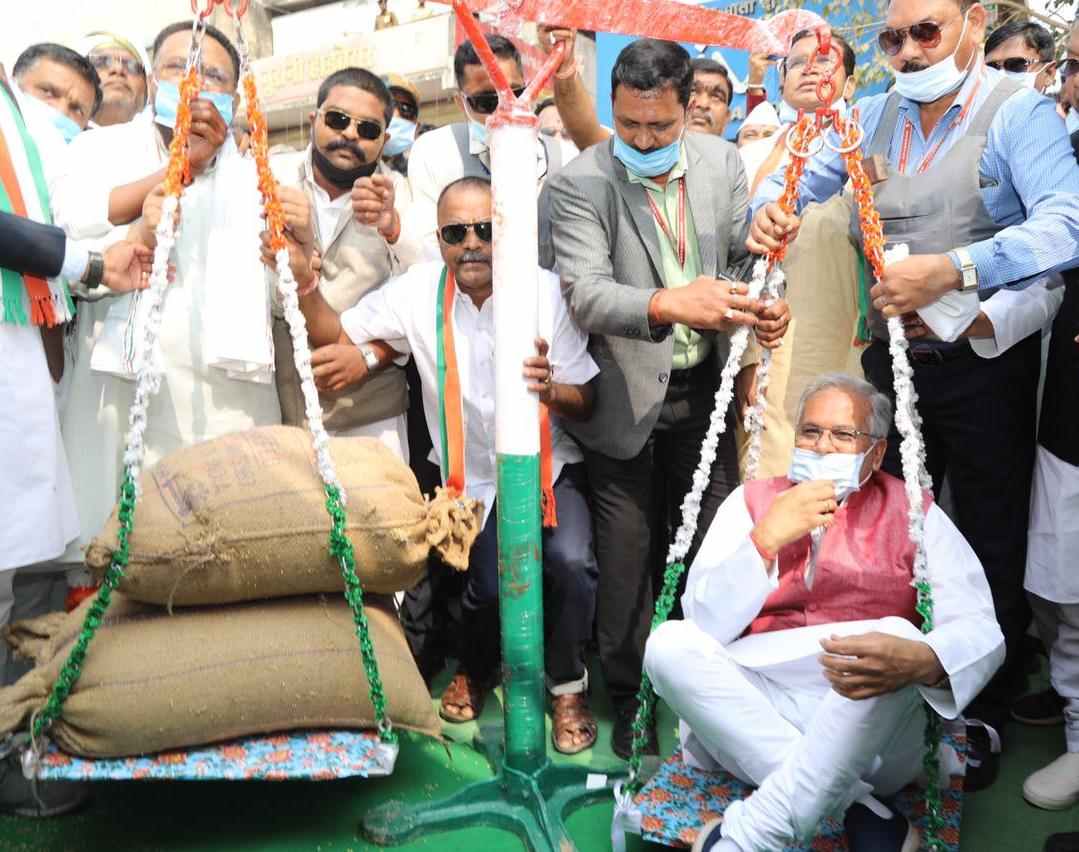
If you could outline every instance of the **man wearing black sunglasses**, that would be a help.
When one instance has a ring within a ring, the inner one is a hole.
[[[985,45],[986,64],[1025,85],[1042,93],[1053,83],[1057,75],[1057,64],[1054,60],[1056,48],[1052,34],[1044,27],[1036,22],[1012,20],[997,28],[989,36]]]
[[[442,190],[453,181],[465,176],[490,178],[490,163],[487,140],[486,120],[498,107],[498,95],[471,42],[465,41],[457,48],[454,58],[454,71],[458,90],[457,103],[467,120],[430,131],[416,140],[409,156],[408,174],[414,201],[408,229],[425,239],[425,256],[431,259],[438,257],[438,243],[435,232],[437,200]],[[543,181],[559,171],[575,152],[571,144],[563,140],[541,134],[537,149],[537,194]],[[525,90],[524,69],[519,51],[511,41],[499,35],[489,35],[488,41],[502,71],[517,96]],[[541,241],[548,229],[549,217],[541,205],[540,216]]]
[[[1079,237],[1079,175],[1070,143],[1052,101],[985,64],[979,52],[989,13],[974,0],[891,0],[879,43],[896,77],[895,92],[864,98],[858,105],[865,134],[861,152],[882,162],[874,192],[886,242],[907,244],[911,257],[889,265],[870,293],[869,327],[875,340],[861,356],[866,376],[883,391],[892,393],[892,368],[885,320],[923,310],[923,317],[962,316],[1005,285],[1018,284],[1073,266]],[[1034,449],[1036,395],[1040,365],[1038,334],[1032,335],[990,361],[979,357],[965,336],[976,332],[979,318],[965,330],[958,322],[939,339],[913,340],[910,351],[926,449],[926,463],[938,495],[946,476],[955,502],[955,520],[985,567],[1008,650],[1004,666],[972,707],[971,714],[1000,729],[1008,719],[1011,700],[1024,687],[1023,637],[1032,615],[1023,588]],[[786,215],[775,202],[783,190],[782,174],[770,175],[754,198],[750,248],[761,254],[793,238],[799,228],[799,217]],[[827,147],[808,162],[800,187],[800,209],[840,193],[848,177],[842,158]],[[979,761],[967,774],[968,790],[992,783],[998,765],[984,730],[971,728],[970,741]],[[897,439],[892,441],[883,469],[902,476]]]
[[[454,419],[461,424],[464,492],[485,505],[483,529],[472,550],[467,574],[448,577],[441,571],[431,571],[436,599],[450,593],[459,669],[441,698],[441,716],[452,723],[477,719],[498,671],[497,591],[498,577],[494,434],[494,345],[491,188],[486,178],[466,177],[449,184],[438,203],[440,261],[416,264],[339,316],[316,290],[300,300],[314,345],[376,346],[380,354],[364,381],[375,381],[399,353],[414,356],[421,381],[425,422],[447,481],[452,473],[454,431],[440,425]],[[552,477],[558,525],[543,532],[546,622],[546,672],[551,695],[554,747],[571,754],[589,747],[596,738],[596,724],[588,705],[584,647],[591,635],[597,574],[580,449],[559,425],[559,421],[589,418],[595,396],[590,383],[599,370],[587,351],[587,337],[572,321],[556,275],[538,268],[540,304],[537,354],[522,365],[522,379],[552,412]],[[439,379],[451,372],[459,377],[456,394],[451,382]]]
[[[364,68],[346,68],[332,74],[320,85],[315,110],[310,114],[312,142],[304,153],[275,156],[271,164],[282,185],[299,187],[307,197],[314,214],[315,247],[321,258],[319,290],[330,307],[339,312],[355,306],[363,297],[412,263],[419,254],[418,246],[402,235],[399,207],[407,207],[408,191],[404,178],[380,161],[395,104],[383,80]],[[409,458],[406,421],[407,393],[404,370],[391,364],[370,381],[363,382],[377,355],[368,347],[330,345],[317,350],[312,358],[328,431],[335,436],[377,437],[405,461]],[[303,425],[305,406],[292,356],[287,323],[280,315],[274,321],[277,386],[285,425]]]

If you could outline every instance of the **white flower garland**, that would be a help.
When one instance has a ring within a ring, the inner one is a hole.
[[[705,439],[702,445],[700,459],[693,476],[692,486],[686,495],[681,506],[682,520],[668,553],[667,564],[683,561],[688,552],[697,529],[702,497],[711,479],[711,471],[717,455],[719,438],[726,430],[726,419],[734,394],[734,383],[741,366],[741,360],[748,343],[750,327],[741,326],[731,336],[731,349],[720,378],[720,384],[715,395],[715,405]],[[753,277],[749,285],[749,298],[758,298],[764,286],[767,268],[767,260],[762,258],[756,262]]]
[[[155,232],[156,244],[148,289],[138,294],[138,298],[147,300],[147,313],[142,330],[144,342],[136,364],[135,393],[129,413],[129,430],[123,460],[138,493],[140,473],[145,454],[144,434],[147,425],[148,409],[151,397],[159,391],[162,373],[160,353],[157,346],[162,317],[165,291],[169,284],[169,260],[176,241],[175,225],[179,202],[179,195],[169,195],[163,199],[161,217]]]
[[[757,367],[755,404],[746,412],[744,427],[749,436],[746,465],[745,480],[751,480],[756,478],[760,460],[765,411],[767,406],[766,396],[769,383],[770,369],[773,354],[771,349],[764,349]],[[768,303],[783,296],[786,278],[778,263],[770,270],[766,272],[766,267],[759,262],[754,267],[753,283],[750,288],[758,287],[762,296]],[[757,279],[764,279],[760,284]]]
[[[301,384],[309,430],[311,434],[319,473],[324,483],[336,487],[340,493],[342,504],[347,504],[347,495],[337,476],[335,466],[329,450],[330,438],[324,426],[322,409],[314,379],[305,317],[300,309],[296,282],[289,263],[289,251],[283,248],[276,253],[275,258],[278,280],[278,289],[282,299],[285,318],[288,324],[293,346],[294,360]]]
[[[908,344],[901,318],[894,317],[887,320],[890,341],[889,346],[893,367],[895,397],[895,422],[901,437],[900,452],[908,504],[908,533],[916,548],[913,572],[913,584],[929,581],[924,541],[924,491],[931,487],[925,463],[925,450],[921,430],[922,421],[916,407],[917,395],[913,383],[913,371],[908,356]],[[885,251],[885,266],[909,257],[908,247],[903,243]]]

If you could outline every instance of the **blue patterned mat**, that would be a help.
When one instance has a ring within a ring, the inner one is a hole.
[[[325,780],[353,777],[377,777],[392,773],[392,761],[387,762],[376,733],[368,731],[320,731],[316,732],[294,732],[278,735],[246,738],[225,744],[173,751],[146,756],[112,759],[88,759],[66,755],[51,743],[43,759],[39,777],[48,780],[99,781],[104,780]]]
[[[749,796],[753,789],[724,771],[712,772],[694,769],[683,763],[680,753],[665,762],[634,800],[641,812],[641,836],[646,840],[675,847],[691,847],[699,830],[705,823],[722,815],[729,802]],[[945,825],[940,836],[948,852],[958,852],[963,798],[963,776],[954,775],[949,788],[941,791]],[[808,846],[790,847],[782,852],[845,852],[848,848],[841,823],[829,819],[822,824],[820,835]],[[920,788],[908,787],[897,796],[897,807],[924,830],[924,804]],[[956,751],[965,768],[965,734],[948,735],[944,738]]]

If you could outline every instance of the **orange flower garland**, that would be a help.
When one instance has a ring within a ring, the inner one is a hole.
[[[169,158],[164,186],[166,195],[179,196],[184,186],[191,182],[190,162],[188,148],[191,125],[191,102],[196,99],[201,88],[201,77],[196,67],[192,66],[186,73],[180,85],[176,124],[173,130],[173,136],[169,148]]]
[[[278,185],[269,164],[268,145],[268,124],[259,104],[254,75],[249,72],[244,76],[243,83],[251,135],[251,150],[255,159],[258,177],[258,187],[263,199],[267,225],[271,240],[271,248],[275,253],[287,247],[284,235],[285,225],[284,217],[277,191]]]

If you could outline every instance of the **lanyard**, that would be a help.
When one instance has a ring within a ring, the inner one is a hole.
[[[652,197],[651,193],[646,189],[645,194],[653,216],[675,253],[681,268],[685,268],[687,252],[687,214],[685,180],[684,176],[678,179],[678,204],[677,235],[672,233],[669,224]]]
[[[456,289],[454,274],[444,266],[441,274],[436,302],[436,348],[442,476],[447,490],[456,495],[463,494],[465,482],[465,449],[461,387],[454,341],[453,317]],[[541,440],[540,463],[542,517],[544,527],[557,527],[556,509],[553,489],[553,445],[549,411],[546,405],[540,404],[540,436]]]
[[[938,153],[951,134],[966,118],[978,93],[984,75],[979,75],[971,94],[957,116],[951,122],[935,145],[926,153],[916,169],[916,174],[924,174],[929,168]],[[903,136],[898,168],[900,174],[905,174],[911,149],[914,127],[909,118],[905,118]]]

